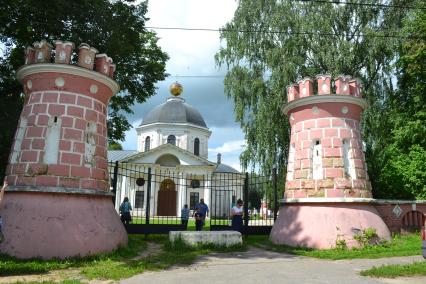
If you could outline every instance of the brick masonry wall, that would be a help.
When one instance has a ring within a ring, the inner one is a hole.
[[[285,197],[290,198],[321,197],[371,197],[371,188],[366,170],[365,158],[362,149],[362,143],[358,118],[361,110],[354,107],[349,107],[343,103],[329,103],[326,107],[320,104],[297,109],[292,113],[294,119],[291,129],[291,144],[294,145],[293,179],[287,179]],[[322,150],[320,154],[322,158],[322,179],[312,179],[311,160],[314,140],[319,140]],[[352,163],[354,179],[345,173],[343,154],[343,139],[348,142],[348,157]],[[343,116],[340,110],[345,107],[349,108],[347,115]],[[317,106],[316,114],[311,110]]]
[[[404,204],[390,203],[388,204],[376,204],[375,207],[379,213],[385,223],[388,227],[391,232],[401,232],[403,228],[403,219],[405,215],[411,212],[416,211],[421,212],[426,218],[426,203],[420,204],[412,204],[408,203]],[[403,211],[398,215],[393,212],[393,211],[396,205]]]
[[[313,79],[305,78],[295,84],[291,84],[287,89],[288,104],[283,107],[283,112],[288,115],[291,127],[290,152],[287,170],[286,188],[284,194],[284,198],[304,198],[317,197],[331,198],[356,197],[371,198],[371,186],[369,180],[364,156],[359,123],[365,104],[360,91],[361,85],[359,81],[348,76],[339,75],[335,79],[333,87],[331,75],[326,74],[316,76],[316,82],[318,86],[315,91]]]
[[[23,186],[35,186],[58,187],[74,189],[86,189],[109,190],[107,166],[107,102],[112,93],[109,88],[92,79],[66,74],[53,74],[31,75],[24,79],[27,93],[26,101],[20,119],[26,121],[20,141],[15,141],[6,174],[10,185]],[[53,153],[46,153],[49,133],[54,122],[59,125],[57,156],[57,160],[53,162],[46,162],[46,156]],[[66,88],[58,89],[48,83],[54,81],[58,77],[63,78]],[[18,138],[18,131],[15,137]],[[31,80],[31,84],[26,83]]]

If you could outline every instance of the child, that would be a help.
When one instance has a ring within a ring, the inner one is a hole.
[[[131,221],[131,217],[130,212],[132,209],[132,207],[129,201],[128,197],[125,197],[121,205],[120,206],[119,211],[121,215],[121,222],[122,220],[123,224],[128,225]]]

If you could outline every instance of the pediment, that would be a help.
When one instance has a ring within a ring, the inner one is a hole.
[[[205,166],[211,166],[215,164],[190,152],[171,144],[164,144],[145,152],[141,152],[123,159],[122,162],[136,163],[147,164],[155,164],[166,161],[166,163],[172,163],[175,161],[179,163],[179,165]],[[173,166],[171,165],[164,165],[167,166]]]

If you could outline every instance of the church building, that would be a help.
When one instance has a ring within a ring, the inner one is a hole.
[[[176,82],[170,86],[171,96],[163,103],[155,107],[145,115],[141,124],[136,128],[137,134],[137,150],[108,151],[108,159],[110,163],[110,174],[113,179],[114,165],[117,163],[120,172],[117,176],[116,207],[117,209],[124,197],[128,197],[134,210],[133,215],[144,216],[149,209],[149,216],[180,216],[180,211],[186,203],[192,211],[201,198],[210,208],[210,214],[223,217],[228,216],[233,203],[238,199],[243,185],[244,176],[233,168],[222,163],[219,153],[216,162],[208,161],[208,141],[212,133],[198,110],[185,102],[181,95],[183,90],[182,85]]]

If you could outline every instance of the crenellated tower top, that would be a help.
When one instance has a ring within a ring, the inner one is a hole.
[[[25,55],[25,65],[44,63],[71,64],[71,60],[73,57],[73,52],[75,46],[73,42],[57,40],[55,42],[55,50],[52,50],[52,45],[45,40],[41,40],[40,42],[34,42],[33,47],[30,46],[26,48]],[[87,43],[82,43],[78,48],[76,55],[78,54],[77,66],[90,70],[96,69],[94,70],[113,79],[115,70],[115,64],[113,64],[113,60],[105,54],[96,54],[99,52],[95,47],[90,47]]]
[[[331,75],[327,74],[321,74],[316,76],[316,84],[314,87],[314,81],[310,78],[304,78],[298,81],[297,83],[291,84],[287,87],[287,100],[289,103],[296,100],[317,95],[323,96],[324,95],[340,95],[351,96],[361,98],[361,84],[359,79],[348,76],[342,75],[337,76],[333,82]]]

